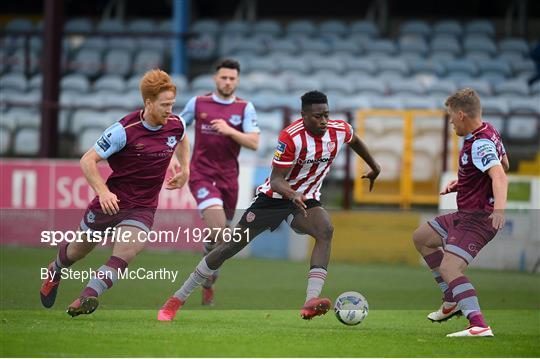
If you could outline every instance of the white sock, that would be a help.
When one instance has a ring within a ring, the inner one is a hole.
[[[319,296],[322,290],[327,274],[327,270],[323,268],[314,268],[309,271],[308,280],[308,284],[306,294],[306,302],[311,299]]]
[[[196,267],[194,272],[192,272],[188,278],[177,292],[173,295],[184,302],[185,302],[190,295],[191,295],[195,288],[199,286],[209,278],[215,271],[210,269],[207,265],[205,258],[203,258]]]

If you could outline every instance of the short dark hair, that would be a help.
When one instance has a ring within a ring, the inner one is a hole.
[[[216,72],[220,70],[218,69],[224,68],[233,69],[237,70],[238,74],[240,74],[240,65],[238,61],[232,59],[226,58],[217,63],[216,68]]]
[[[326,95],[323,93],[319,91],[313,90],[315,91],[310,91],[306,93],[301,97],[302,105],[302,110],[307,110],[307,107],[314,104],[328,104],[328,100]]]

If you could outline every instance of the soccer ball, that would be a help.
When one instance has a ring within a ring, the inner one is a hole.
[[[368,314],[369,308],[368,303],[364,296],[357,292],[351,291],[340,294],[335,302],[334,311],[337,318],[343,324],[352,326],[360,324]]]

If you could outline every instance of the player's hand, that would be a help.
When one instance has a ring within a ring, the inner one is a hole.
[[[489,217],[492,221],[492,227],[498,230],[504,227],[505,221],[505,215],[504,210],[500,209],[495,209]]]
[[[120,201],[115,194],[107,190],[106,192],[98,195],[99,200],[101,208],[103,212],[109,215],[117,214],[120,211],[118,203]]]
[[[362,179],[367,178],[369,181],[369,189],[370,193],[373,189],[374,185],[376,179],[380,173],[380,167],[379,165],[376,169],[372,169],[372,170],[365,174],[361,177]]]
[[[295,195],[291,198],[291,200],[296,206],[300,211],[304,217],[307,217],[307,206],[305,203],[306,199],[307,200],[306,196],[301,193],[295,191]]]
[[[167,179],[166,185],[165,189],[170,190],[179,189],[183,187],[187,181],[189,177],[189,170],[180,169],[178,172],[175,168],[171,168],[172,174],[172,176]]]
[[[445,195],[449,193],[456,192],[457,190],[458,181],[457,179],[455,180],[450,181],[442,192],[440,192],[440,195]]]
[[[169,164],[167,171],[174,174],[173,175],[173,177],[175,173],[177,173],[181,171],[181,166],[179,161],[175,154],[173,155]]]
[[[221,135],[228,136],[231,134],[234,129],[230,126],[229,126],[225,120],[221,119],[216,119],[211,121],[212,128]]]

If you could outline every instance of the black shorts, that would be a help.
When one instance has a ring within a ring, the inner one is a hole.
[[[288,216],[292,214],[294,216],[299,213],[299,209],[290,200],[273,198],[267,196],[261,193],[256,198],[249,208],[245,211],[238,224],[244,228],[259,229],[269,229],[273,231],[278,228],[282,221],[287,219]],[[305,203],[308,209],[323,206],[318,200],[312,199],[308,199]]]

